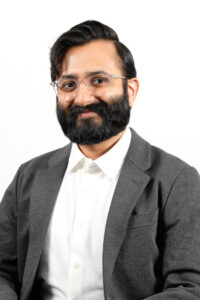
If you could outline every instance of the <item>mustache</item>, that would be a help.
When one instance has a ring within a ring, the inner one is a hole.
[[[92,103],[85,106],[75,105],[72,106],[68,109],[67,114],[68,115],[75,118],[79,115],[78,114],[88,111],[88,110],[96,113],[102,116],[104,115],[106,110],[107,110],[108,106],[108,104],[104,102],[99,102],[97,103]]]

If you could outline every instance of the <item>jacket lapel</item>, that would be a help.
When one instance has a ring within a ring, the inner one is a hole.
[[[62,181],[68,162],[69,157],[71,149],[71,143],[65,147],[57,151],[50,159],[48,163],[48,167],[37,171],[31,192],[30,213],[30,236],[29,241],[30,241],[24,273],[23,287],[25,287],[24,296],[25,300],[33,283],[40,257],[43,247],[46,234],[52,213]]]
[[[126,234],[129,218],[139,198],[150,180],[149,176],[144,173],[150,166],[150,145],[137,135],[135,131],[132,130],[132,137],[130,146],[118,181],[112,201],[106,225],[104,240],[103,265],[104,288],[106,292],[110,290],[110,282],[115,262]]]

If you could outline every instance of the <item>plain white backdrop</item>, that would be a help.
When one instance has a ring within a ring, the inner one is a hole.
[[[0,157],[0,199],[21,163],[41,154],[63,146],[68,142],[61,130],[57,121],[55,111],[55,96],[50,83],[50,76],[49,51],[56,38],[76,24],[89,19],[95,19],[112,27],[116,30],[120,39],[133,53],[140,83],[140,90],[135,104],[132,110],[132,115],[130,124],[137,132],[151,143],[179,157],[200,170],[200,37],[200,0],[135,0],[130,1],[104,0],[99,1],[37,0],[16,0],[1,1],[0,8],[0,82],[1,86],[0,97],[0,132],[1,136]]]

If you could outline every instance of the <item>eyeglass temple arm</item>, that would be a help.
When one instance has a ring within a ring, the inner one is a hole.
[[[126,77],[119,75],[112,75],[112,78],[117,78],[128,79]]]

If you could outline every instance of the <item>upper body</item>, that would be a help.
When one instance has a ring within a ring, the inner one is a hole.
[[[101,23],[91,21],[76,26],[57,40],[51,51],[51,75],[57,95],[57,116],[64,133],[77,147],[84,159],[90,159],[95,167],[103,166],[98,161],[104,161],[104,166],[110,176],[112,165],[107,161],[113,159],[117,175],[111,185],[101,172],[97,180],[102,184],[106,183],[111,191],[110,196],[104,194],[101,200],[100,215],[106,202],[106,211],[102,215],[103,224],[99,231],[95,228],[83,251],[87,260],[91,251],[91,244],[95,246],[93,253],[98,252],[99,278],[95,278],[98,267],[87,267],[87,272],[94,276],[94,285],[87,289],[85,294],[80,294],[77,299],[90,299],[92,290],[99,284],[101,290],[99,294],[107,299],[200,299],[200,181],[197,171],[179,159],[151,145],[131,130],[131,137],[126,139],[131,108],[134,103],[139,87],[133,59],[127,48],[119,42],[115,32]],[[38,157],[22,165],[5,194],[0,206],[0,299],[20,300],[35,299],[60,299],[55,293],[50,296],[52,280],[56,280],[55,272],[51,260],[53,247],[56,243],[51,229],[53,228],[56,236],[56,221],[60,226],[58,214],[56,218],[56,209],[67,194],[66,203],[73,203],[69,190],[72,191],[80,185],[71,186],[69,172],[74,151],[70,144],[65,147]],[[66,279],[68,286],[76,293],[81,280],[77,277],[71,283]],[[94,205],[90,215],[87,211],[93,206],[88,206],[84,211],[90,221],[95,216]],[[65,196],[60,196],[65,178],[67,183]],[[116,153],[118,147],[123,148],[122,144],[126,144],[119,158]],[[72,212],[70,208],[63,218],[72,219]],[[73,246],[71,242],[65,255],[71,255]],[[52,277],[45,273],[45,268],[49,268],[54,273]],[[74,173],[78,182],[81,178],[77,168]],[[69,228],[64,228],[63,236],[70,233]],[[94,243],[95,231],[100,241]],[[67,295],[66,299],[73,299],[73,291],[71,296]],[[81,208],[75,207],[73,213],[76,213]],[[85,282],[91,284],[92,280],[86,278]],[[56,251],[54,255],[57,259],[60,252]],[[54,241],[48,248],[49,239]],[[102,249],[98,250],[98,245],[102,245]],[[62,255],[59,263],[62,267]],[[85,227],[90,231],[89,225]],[[110,167],[106,168],[106,162]]]
[[[199,177],[195,169],[178,159],[157,148],[152,146],[132,131],[132,139],[117,184],[107,219],[104,238],[103,261],[102,265],[105,297],[113,299],[142,299],[150,297],[150,299],[200,299],[200,267],[199,250],[200,242],[199,227],[200,203],[199,199],[200,191]],[[20,168],[2,200],[0,212],[0,227],[1,245],[0,264],[1,268],[0,285],[0,299],[28,299],[35,280],[35,288],[32,292],[33,299],[41,283],[35,279],[41,253],[43,248],[48,227],[63,177],[70,157],[71,146],[70,144],[63,148],[38,157],[24,164]]]

